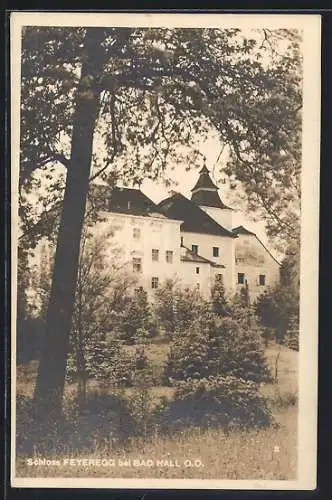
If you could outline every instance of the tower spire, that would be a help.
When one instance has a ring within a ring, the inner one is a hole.
[[[229,208],[222,201],[219,196],[218,191],[218,186],[211,180],[210,173],[206,165],[206,159],[204,156],[204,162],[203,166],[199,172],[199,177],[195,185],[192,189],[192,193],[191,200],[197,204],[203,206],[219,208]]]

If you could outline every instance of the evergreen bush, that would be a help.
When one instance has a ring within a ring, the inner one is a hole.
[[[159,421],[163,428],[172,430],[186,426],[197,426],[201,427],[221,426],[227,429],[231,427],[266,427],[272,423],[272,415],[265,401],[259,394],[257,384],[251,381],[232,376],[211,376],[200,379],[189,379],[185,381],[178,382],[174,400],[159,411]]]
[[[204,300],[196,288],[182,287],[172,280],[167,280],[164,284],[156,290],[154,306],[154,313],[157,322],[170,338],[177,332],[181,331],[189,326],[195,319],[200,317],[210,309],[210,305]]]
[[[230,318],[217,318],[210,314],[192,323],[190,327],[177,335],[172,341],[168,358],[165,367],[165,382],[175,380],[184,380],[188,378],[199,379],[211,376],[233,376],[256,382],[264,382],[270,380],[270,374],[264,354],[264,348],[259,330],[254,325],[250,327],[241,321]]]

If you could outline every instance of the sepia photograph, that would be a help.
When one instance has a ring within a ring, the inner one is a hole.
[[[320,98],[320,17],[316,15],[44,13],[18,12],[11,14],[12,246],[12,371],[11,480],[14,487],[44,487],[252,489],[312,489],[316,488],[317,342]]]

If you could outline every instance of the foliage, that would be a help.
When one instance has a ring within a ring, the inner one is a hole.
[[[99,381],[100,386],[113,387],[128,387],[133,385],[133,376],[135,368],[135,359],[132,359],[124,350],[119,342],[103,338],[105,336],[101,335],[97,336],[93,339],[86,340],[84,347],[84,373],[80,372],[81,366],[77,354],[77,347],[73,343],[69,353],[67,364],[67,380],[70,382],[78,382],[79,391],[84,391],[85,389],[81,388],[82,378],[85,386],[90,379]],[[83,407],[86,402],[82,401]]]
[[[42,321],[36,321],[34,302],[30,300],[29,293],[31,285],[31,270],[32,266],[29,262],[30,253],[20,245],[18,251],[17,288],[17,299],[16,322],[16,341],[17,363],[23,363],[36,358],[40,340],[40,334],[43,329]]]
[[[248,35],[237,29],[191,29],[101,28],[104,39],[102,47],[105,62],[101,79],[101,103],[95,133],[97,139],[93,155],[93,176],[99,172],[107,182],[119,178],[139,183],[145,176],[155,180],[161,174],[169,182],[167,165],[177,161],[192,165],[199,154],[197,137],[203,138],[211,129],[217,130],[223,145],[229,149],[230,157],[227,168],[232,184],[240,182],[245,189],[252,208],[260,207],[269,219],[270,233],[276,234],[276,229],[290,237],[295,226],[299,199],[301,80],[300,34],[294,30],[257,30]],[[69,152],[73,126],[74,104],[84,52],[85,28],[26,27],[23,31],[22,53],[20,214],[23,232],[33,245],[41,235],[55,235],[61,199],[65,183],[64,169],[69,165]],[[38,211],[28,196],[33,189],[38,195],[42,208]],[[47,186],[47,201],[41,188]],[[185,146],[179,156],[179,145]],[[33,175],[38,170],[41,175]]]
[[[280,278],[280,282],[276,285],[257,298],[255,306],[256,313],[262,326],[266,328],[271,328],[275,331],[278,340],[283,341],[287,334],[288,340],[292,345],[292,334],[294,337],[294,343],[298,345],[299,317],[299,293],[300,287],[299,264],[299,247],[290,246],[287,250],[286,256],[281,265]]]
[[[223,280],[215,280],[214,284],[211,290],[211,304],[213,313],[221,317],[230,315],[230,309],[225,293],[225,289],[224,285]]]
[[[30,272],[29,261],[29,253],[21,247],[18,247],[18,252],[17,261],[18,265],[17,272],[17,317],[18,321],[24,320],[29,314],[29,307],[27,295],[28,290],[30,281],[29,276]]]
[[[173,280],[166,280],[165,283],[156,290],[153,310],[158,324],[170,337],[175,332],[180,331],[188,327],[195,318],[197,318],[209,309],[209,305],[204,300],[197,289],[188,287],[184,288]]]
[[[191,324],[189,328],[178,334],[171,343],[171,348],[165,368],[165,376],[167,380],[184,380],[188,378],[199,379],[211,376],[232,376],[256,382],[266,381],[270,379],[270,375],[264,355],[264,351],[259,331],[254,327],[249,328],[240,322],[231,318],[217,319],[210,315],[197,320]]]
[[[27,317],[26,319],[18,318],[16,333],[16,346],[17,364],[24,364],[30,361],[39,359],[42,342],[44,338],[45,326],[45,322],[43,318],[33,317]]]
[[[149,303],[147,293],[142,287],[137,288],[127,296],[125,307],[121,310],[117,311],[113,309],[111,314],[113,318],[113,324],[118,332],[118,337],[126,343],[131,344],[135,343],[141,335],[148,336],[149,331],[152,326],[151,312]]]
[[[257,55],[258,65],[252,60],[243,74],[239,73],[239,78],[247,79],[247,69],[252,79],[238,94],[233,93],[233,89],[215,104],[216,126],[230,154],[226,169],[232,189],[236,192],[240,186],[245,192],[245,209],[264,217],[268,235],[273,238],[273,242],[283,250],[285,241],[293,241],[298,238],[300,230],[299,218],[300,210],[301,159],[302,59],[300,50],[301,42],[301,35],[299,31],[282,29],[272,30],[262,29],[262,43],[251,48]],[[260,65],[265,57],[269,58],[264,73],[260,72]],[[234,111],[228,108],[229,104],[234,104]],[[286,49],[281,49],[280,40]]]
[[[170,352],[165,367],[165,379],[176,387],[173,401],[161,411],[164,425],[209,425],[218,424],[227,427],[231,425],[264,426],[269,424],[271,416],[264,399],[259,392],[259,383],[271,381],[271,376],[265,356],[260,333],[253,322],[248,323],[248,317],[241,318],[221,317],[209,313],[194,321],[184,332],[178,332],[172,342]]]
[[[189,379],[179,382],[173,400],[161,414],[161,424],[171,429],[186,426],[199,426],[203,428],[212,426],[233,427],[241,426],[250,427],[267,427],[271,422],[271,413],[264,400],[259,394],[256,383],[252,381],[246,380],[230,375],[225,376],[220,375],[197,379]]]
[[[77,398],[66,398],[62,420],[56,427],[44,432],[44,428],[48,423],[41,418],[36,418],[33,409],[33,400],[28,397],[18,396],[16,406],[16,413],[17,417],[16,426],[16,443],[18,452],[30,455],[37,452],[46,454],[59,453],[69,449],[75,453],[98,446],[100,450],[103,444],[118,443],[137,433],[135,420],[131,413],[130,403],[122,395],[114,395],[91,393],[87,396],[86,406],[82,409]]]
[[[52,291],[48,310],[47,335],[36,384],[36,402],[49,401],[52,395],[54,408],[59,412],[64,379],[66,355],[77,275],[79,249],[85,201],[87,196],[91,159],[93,164],[92,178],[101,175],[104,181],[114,183],[114,178],[139,184],[145,177],[155,180],[162,174],[164,178],[168,162],[194,164],[198,156],[197,139],[206,137],[211,128],[215,128],[232,153],[227,172],[241,181],[250,197],[250,202],[262,208],[274,220],[278,221],[278,232],[292,236],[293,216],[287,209],[296,205],[295,197],[279,187],[299,177],[299,132],[301,102],[300,81],[299,34],[293,31],[259,32],[264,38],[261,44],[256,35],[247,38],[239,29],[186,29],[25,27],[22,34],[20,213],[23,245],[33,247],[42,235],[56,238],[63,193],[65,189],[57,249],[59,257],[55,262]],[[272,41],[279,38],[289,42],[281,55],[273,48]],[[67,169],[67,177],[54,171],[60,164]],[[32,203],[29,193],[37,194],[38,204]],[[280,224],[280,211],[285,214],[286,223]],[[54,373],[49,377],[50,364]]]
[[[117,256],[120,250],[112,244],[112,232],[103,234],[95,238],[88,229],[82,242],[81,255],[71,337],[71,365],[76,367],[67,373],[69,375],[76,371],[79,383],[79,392],[83,393],[83,398],[86,391],[86,385],[88,378],[94,378],[102,381],[107,385],[129,386],[133,384],[133,378],[136,360],[126,354],[114,330],[114,315],[124,310],[127,316],[122,314],[121,330],[126,332],[130,339],[136,334],[136,330],[143,326],[147,326],[149,311],[146,295],[144,291],[136,289],[133,296],[129,294],[135,282],[134,278],[122,270],[121,261]],[[128,318],[128,310],[132,314]],[[128,324],[132,320],[134,324]]]
[[[257,298],[255,307],[259,320],[263,327],[274,330],[278,341],[282,341],[284,338],[292,323],[296,325],[291,329],[294,331],[298,331],[298,305],[294,300],[294,296],[292,292],[289,288],[277,286],[263,293]]]
[[[294,350],[299,351],[299,318],[296,316],[291,316],[288,323],[288,328],[285,333],[283,337],[283,344],[287,347]]]
[[[131,415],[130,409],[127,400],[121,395],[111,395],[104,393],[90,393],[87,397],[86,405],[82,411],[78,405],[74,406],[67,411],[67,425],[65,430],[64,439],[67,435],[70,441],[74,442],[74,449],[78,450],[84,447],[90,448],[97,445],[102,446],[103,442],[109,446],[111,442],[118,442],[126,438],[135,432],[135,423]]]

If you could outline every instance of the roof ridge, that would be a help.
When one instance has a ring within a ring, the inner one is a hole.
[[[227,236],[233,237],[237,237],[237,235],[232,231],[227,229],[221,225],[206,212],[200,208],[200,206],[182,194],[177,192],[178,193],[175,193],[171,196],[159,202],[158,206],[159,206],[165,203],[165,202],[175,198],[176,197],[180,197],[189,205],[193,206],[197,210],[198,210],[202,217],[209,221],[212,226],[214,226],[226,233]]]

